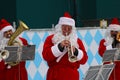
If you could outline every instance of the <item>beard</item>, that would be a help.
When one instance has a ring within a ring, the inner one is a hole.
[[[79,48],[77,41],[78,38],[76,34],[73,32],[69,35],[68,36],[64,36],[61,31],[56,33],[55,33],[52,39],[53,44],[56,45],[54,44],[59,44],[60,42],[67,39],[68,40],[71,42],[71,45],[77,48]]]
[[[6,47],[9,40],[8,38],[3,38],[0,42],[0,49],[4,49],[4,47]]]
[[[7,43],[9,40],[9,38],[3,38],[2,42],[3,40],[3,44],[7,44]]]

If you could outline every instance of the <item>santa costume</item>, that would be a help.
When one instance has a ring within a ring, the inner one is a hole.
[[[117,18],[113,18],[112,22],[108,27],[105,34],[105,38],[101,40],[99,45],[98,52],[101,57],[103,57],[103,55],[105,51],[113,48],[113,45],[112,44],[114,40],[111,36],[110,32],[113,31],[115,31],[120,32],[120,26],[119,22]],[[112,62],[115,64],[115,67],[110,76],[109,80],[119,80],[120,78],[119,73],[120,75],[120,61],[116,61]],[[106,64],[110,64],[108,63],[103,63]]]
[[[5,64],[3,60],[1,58],[0,60],[0,80],[5,80]]]
[[[80,40],[75,32],[75,23],[74,19],[71,18],[70,15],[66,14],[65,13],[64,17],[60,17],[58,24],[55,27],[55,33],[51,35],[48,36],[45,41],[43,48],[42,54],[44,59],[46,60],[49,67],[47,74],[47,79],[45,80],[78,80],[80,79],[80,75],[79,74],[78,69],[80,66],[80,64],[85,64],[88,58],[88,57],[85,50],[84,46],[81,40]],[[63,24],[72,26],[72,31],[70,35],[68,36],[66,36],[70,38],[69,39],[73,46],[75,46],[78,51],[77,60],[76,62],[70,62],[68,59],[68,53],[66,49],[65,49],[61,52],[58,48],[59,43],[64,40],[65,40],[66,37],[64,36],[62,35],[61,31],[61,27]]]
[[[25,61],[21,62],[18,64],[14,66],[8,65],[10,64],[5,64],[4,69],[4,73],[5,74],[1,73],[5,76],[3,80],[28,80],[28,77],[27,72],[25,66],[25,62],[23,62]],[[6,39],[3,35],[5,31],[12,30],[14,32],[15,31],[13,27],[11,26],[9,22],[8,22],[4,19],[3,18],[0,22],[0,29],[1,37],[0,35],[1,41],[1,43],[0,44],[4,46],[8,45],[7,44],[8,39]],[[17,37],[16,40],[22,45],[28,45],[27,40],[23,38],[19,37]],[[1,74],[0,76],[2,76]],[[0,80],[2,80],[1,78]]]

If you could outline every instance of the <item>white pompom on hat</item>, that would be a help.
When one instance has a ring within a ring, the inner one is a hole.
[[[118,18],[113,18],[111,23],[108,27],[108,29],[115,31],[119,31],[120,29],[120,24]]]
[[[71,18],[71,15],[67,12],[65,12],[63,17],[60,17],[59,20],[58,24],[63,25],[69,25],[74,27],[75,25],[75,20]]]

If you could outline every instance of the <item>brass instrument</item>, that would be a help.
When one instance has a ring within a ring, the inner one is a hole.
[[[68,48],[67,46],[68,52],[68,60],[71,62],[76,62],[77,60],[77,56],[75,56],[73,52],[72,46],[71,44]]]
[[[13,44],[13,42],[16,37],[22,32],[25,30],[28,30],[29,28],[26,24],[21,21],[18,23],[20,24],[17,29],[10,38],[8,42],[8,46],[14,45]]]
[[[117,41],[120,42],[120,32],[118,32],[116,38]]]
[[[24,31],[29,29],[29,28],[26,24],[21,21],[20,20],[19,25],[16,31],[13,33],[8,42],[8,46],[12,46],[14,43],[15,38]],[[7,62],[7,64],[11,65],[9,66],[14,66],[18,64],[20,62],[18,61],[16,62]],[[18,43],[19,45],[19,42]],[[21,45],[20,44],[20,46],[21,46]]]
[[[77,60],[77,56],[74,55],[72,47],[72,46],[71,42],[69,46],[67,46],[68,54],[68,60],[73,63],[74,62],[78,61]],[[68,40],[67,38],[65,39]],[[67,32],[66,35],[67,36]]]
[[[119,49],[120,52],[120,32],[118,32],[116,36],[117,43],[115,47]]]
[[[1,50],[0,53],[0,58],[5,59],[7,59],[9,56],[9,51],[7,50]]]

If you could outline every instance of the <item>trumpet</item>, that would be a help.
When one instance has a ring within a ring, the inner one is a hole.
[[[68,53],[68,60],[71,62],[76,62],[77,60],[77,56],[75,56],[73,52],[72,45],[71,45],[67,47]]]
[[[67,46],[68,56],[68,60],[73,63],[74,62],[78,61],[77,60],[77,56],[74,55],[72,46],[71,41],[69,46]],[[65,39],[68,40],[67,38]],[[66,35],[67,36],[67,32]]]

